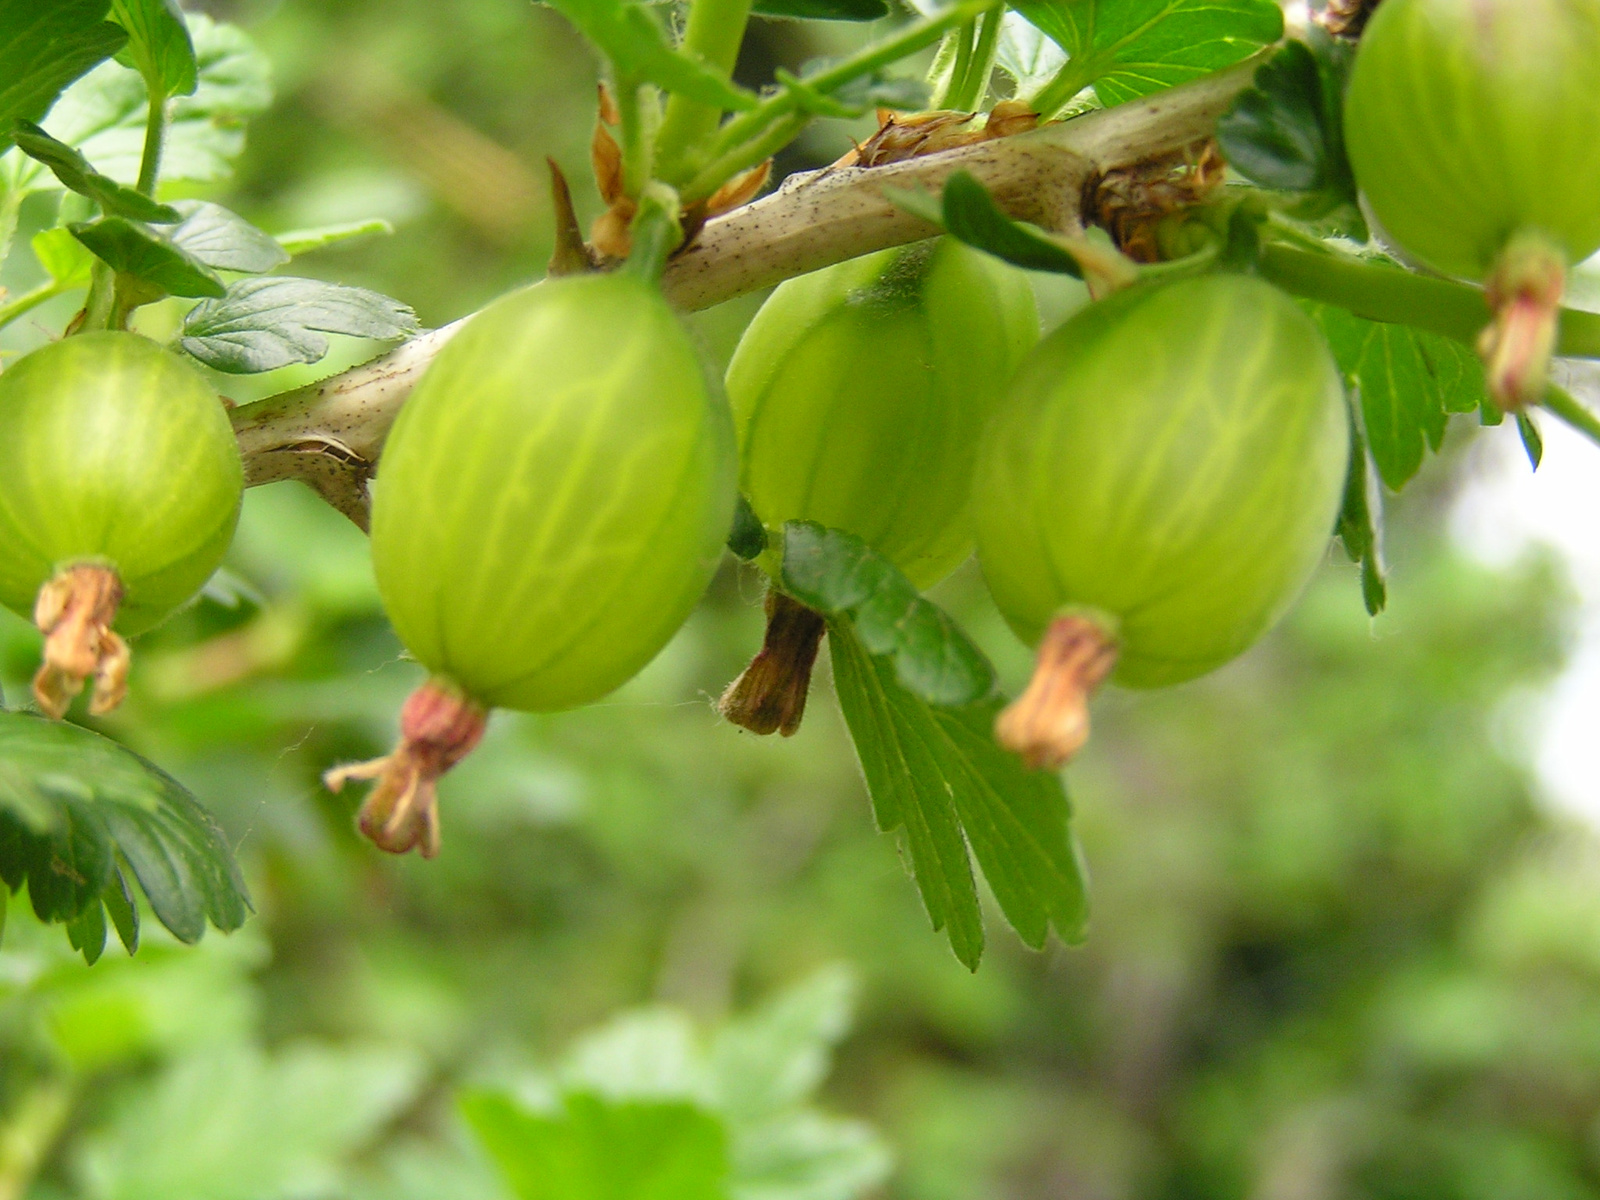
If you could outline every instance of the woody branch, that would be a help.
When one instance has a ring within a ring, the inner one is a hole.
[[[698,310],[853,257],[927,237],[933,228],[884,199],[884,187],[924,188],[937,193],[950,173],[965,169],[988,187],[1008,214],[1059,232],[1077,233],[1082,227],[1085,186],[1100,175],[1181,151],[1212,134],[1217,119],[1252,76],[1248,64],[1151,97],[1017,135],[880,167],[828,169],[791,178],[769,196],[707,223],[691,248],[670,262],[662,283],[670,300],[686,311]],[[310,385],[240,407],[232,415],[250,486],[296,477],[309,484],[334,506],[365,528],[367,487],[389,428],[422,372],[463,321],[421,335],[371,362]]]

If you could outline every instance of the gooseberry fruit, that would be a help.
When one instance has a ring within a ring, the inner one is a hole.
[[[1253,277],[1215,275],[1124,291],[1081,312],[1044,341],[1019,370],[1011,396],[985,436],[974,484],[978,555],[997,605],[1021,638],[1041,647],[1034,680],[996,726],[1001,741],[1037,766],[1070,759],[1087,736],[1087,697],[1114,670],[1119,683],[1142,688],[1170,685],[1205,674],[1243,652],[1287,611],[1325,550],[1341,502],[1349,455],[1348,420],[1339,370],[1314,323],[1287,296]]]
[[[751,321],[727,370],[727,389],[739,435],[741,490],[767,526],[804,519],[856,534],[923,588],[946,575],[972,551],[970,480],[979,436],[1001,399],[1012,372],[1039,337],[1031,286],[1021,272],[947,237],[852,260],[781,284]]]
[[[971,477],[979,436],[1002,397],[1011,373],[1039,336],[1031,285],[1022,273],[949,237],[869,255],[785,282],[768,299],[744,333],[727,373],[727,386],[740,440],[742,490],[765,525],[805,519],[858,535],[922,588],[945,576],[972,552]],[[723,699],[724,715],[755,732],[795,732],[803,710],[810,670],[823,629],[821,620],[780,594],[768,598],[769,629],[763,652]]]
[[[40,709],[59,718],[91,676],[95,681],[90,711],[99,715],[117,706],[125,691],[129,655],[124,639],[153,627],[194,596],[220,564],[237,524],[243,485],[241,458],[221,399],[197,371],[146,338],[119,331],[76,335],[30,353],[0,376],[0,602],[34,619],[46,637],[43,662],[33,684]]]
[[[1348,151],[1358,181],[1381,228],[1409,255],[1438,271],[1487,283],[1495,319],[1482,345],[1495,397],[1510,409],[1537,400],[1543,392],[1567,267],[1600,248],[1600,0],[1388,0],[1378,8],[1362,38],[1344,104]]]
[[[644,278],[618,273],[559,278],[507,295],[482,310],[452,339],[418,382],[390,433],[375,482],[371,540],[374,567],[383,604],[404,646],[432,675],[402,712],[401,745],[390,758],[328,774],[335,790],[348,778],[379,778],[361,813],[361,829],[381,848],[399,853],[417,847],[430,858],[439,847],[434,780],[476,744],[490,707],[548,712],[599,699],[639,671],[682,625],[719,561],[736,497],[734,436],[727,406],[671,307]]]

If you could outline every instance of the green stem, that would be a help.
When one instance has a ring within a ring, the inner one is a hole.
[[[653,282],[659,281],[670,255],[682,242],[681,208],[676,193],[666,184],[653,183],[641,194],[638,211],[630,230],[632,250],[623,270],[639,275]]]
[[[1003,19],[1003,10],[993,10],[982,17],[978,29],[974,48],[958,85],[952,88],[946,98],[945,106],[960,111],[976,110],[984,104],[998,48],[998,39]]]
[[[90,285],[85,304],[84,316],[79,328],[79,332],[101,331],[111,328],[111,320],[115,302],[115,274],[109,265],[97,260],[93,266]]]
[[[618,77],[616,102],[619,116],[625,190],[630,196],[638,197],[651,178],[654,150],[655,127],[658,104],[654,88],[629,77]]]
[[[681,49],[726,78],[731,77],[749,19],[753,0],[692,0]],[[716,131],[723,114],[719,108],[692,100],[675,93],[668,102],[656,145],[659,157],[657,174],[669,182],[679,182],[694,169],[689,162],[696,152]]]
[[[51,280],[6,302],[0,303],[0,328],[7,326],[38,306],[73,289]]]
[[[159,176],[166,129],[165,100],[160,90],[147,81],[149,101],[145,136],[140,169],[136,185],[138,191],[153,197]]]
[[[1270,243],[1263,247],[1259,265],[1264,277],[1293,294],[1319,302],[1337,305],[1371,321],[1409,325],[1472,345],[1490,317],[1481,288],[1364,261],[1345,254],[1313,252]],[[1562,356],[1600,358],[1600,315],[1564,308],[1556,353]]]
[[[998,7],[999,0],[968,0],[935,17],[925,19],[805,80],[812,91],[827,94],[850,82],[919,51],[939,39],[947,31]],[[773,126],[801,114],[802,97],[791,89],[767,97],[755,108],[733,118],[723,126],[709,146],[706,157],[711,163],[748,160],[748,155],[740,153],[759,140],[768,141]],[[696,173],[694,191],[698,194],[711,173],[709,166]],[[684,188],[685,203],[701,197]],[[731,175],[717,181],[712,190]]]
[[[1069,60],[1052,80],[1045,85],[1030,101],[1030,105],[1045,121],[1053,118],[1075,97],[1098,78],[1101,73],[1096,59],[1089,55],[1079,59]]]
[[[691,204],[711,196],[726,181],[754,167],[774,155],[796,137],[809,121],[809,117],[802,114],[794,114],[772,127],[762,136],[711,162],[683,190],[684,204]]]
[[[1600,417],[1563,389],[1551,384],[1541,405],[1565,423],[1600,445]]]
[[[946,47],[954,44],[954,58],[943,84],[935,91],[930,100],[930,107],[934,110],[961,107],[952,97],[965,87],[973,56],[976,33],[976,20],[970,20],[948,34],[939,56],[943,59]]]

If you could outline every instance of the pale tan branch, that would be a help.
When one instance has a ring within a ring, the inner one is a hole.
[[[966,169],[987,186],[1009,214],[1056,230],[1075,233],[1081,227],[1085,191],[1100,175],[1178,152],[1212,135],[1217,119],[1251,77],[1251,63],[1157,95],[1026,133],[886,166],[830,169],[790,178],[775,193],[706,224],[692,248],[671,261],[662,284],[671,300],[685,310],[697,310],[852,257],[929,236],[933,228],[884,199],[884,187],[940,189],[951,172]],[[389,428],[417,378],[462,321],[420,336],[372,362],[314,384],[239,408],[232,414],[250,486],[296,477],[316,488],[334,506],[365,527],[367,487]]]

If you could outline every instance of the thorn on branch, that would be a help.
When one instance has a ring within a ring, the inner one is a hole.
[[[596,265],[584,240],[567,181],[555,159],[547,157],[549,171],[555,230],[555,244],[547,269],[551,277],[585,273],[595,270]]]

